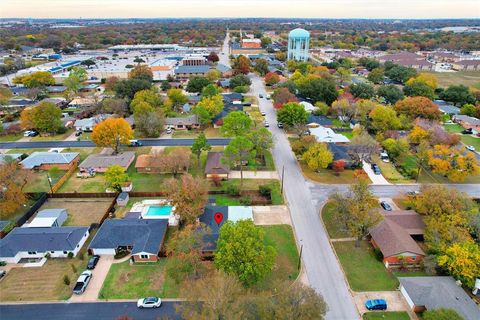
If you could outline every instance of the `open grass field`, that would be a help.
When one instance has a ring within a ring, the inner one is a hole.
[[[25,192],[50,192],[50,187],[48,179],[48,175],[51,179],[52,186],[67,172],[59,170],[58,172],[53,172],[49,173],[48,171],[32,171],[32,176],[25,188]]]
[[[342,226],[340,224],[336,217],[336,213],[335,206],[330,202],[325,205],[322,210],[322,216],[323,222],[331,239],[345,238],[350,236],[347,230]]]
[[[139,297],[156,296],[174,298],[178,296],[178,287],[174,281],[166,275],[165,267],[167,260],[164,258],[155,263],[143,263],[130,265],[129,261],[117,264],[112,264],[103,285],[99,295],[99,299],[138,299]]]
[[[468,87],[472,87],[480,89],[480,72],[476,71],[460,71],[456,72],[429,72],[437,78],[439,87],[447,87],[451,85],[458,85],[462,84]]]
[[[330,184],[350,184],[355,183],[356,179],[354,170],[346,170],[337,176],[331,169],[321,169],[317,172],[310,169],[303,161],[299,161],[299,164],[305,177],[316,182]],[[370,181],[365,173],[364,177]]]
[[[388,291],[395,290],[398,286],[398,281],[394,275],[386,270],[382,262],[378,260],[371,245],[366,241],[362,241],[360,247],[355,247],[355,241],[349,242],[334,242],[333,244],[344,271],[346,274],[349,285],[353,291]]]
[[[407,312],[401,311],[397,311],[395,312],[367,312],[363,314],[362,319],[367,320],[409,320],[410,318]]]
[[[62,208],[67,209],[68,217],[64,225],[67,226],[89,226],[93,223],[98,223],[101,219],[113,200],[113,198],[77,198],[64,199],[58,198],[50,198],[41,208],[41,210],[51,208]]]
[[[294,281],[299,275],[298,264],[299,255],[293,233],[292,227],[288,225],[274,225],[270,226],[258,226],[265,231],[265,243],[275,247],[277,254],[274,268],[271,274],[266,277],[262,282],[257,285],[258,289],[266,288],[277,280],[290,281]]]

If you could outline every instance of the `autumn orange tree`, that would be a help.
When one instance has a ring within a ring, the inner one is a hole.
[[[279,75],[274,72],[270,72],[266,74],[264,78],[266,85],[272,86],[273,85],[277,84],[280,80],[280,79]]]
[[[408,97],[402,100],[398,101],[395,105],[395,110],[400,114],[404,114],[410,118],[413,119],[420,117],[426,119],[433,119],[437,120],[440,119],[441,113],[437,105],[433,103],[429,98],[423,97],[418,96],[416,97]]]
[[[208,187],[205,180],[199,177],[193,177],[189,174],[183,174],[180,179],[171,178],[166,180],[162,185],[162,189],[175,207],[176,213],[180,215],[180,220],[182,225],[194,223],[199,215],[202,214],[208,198]]]
[[[31,178],[30,171],[22,170],[15,161],[8,161],[0,165],[0,219],[6,219],[19,208],[27,202],[27,198],[23,191],[24,188],[30,179]]]
[[[468,176],[479,175],[480,170],[475,157],[472,153],[466,152],[464,147],[459,148],[455,146],[439,145],[435,145],[433,149],[427,152],[428,158],[428,164],[434,173],[438,173],[444,175],[450,180],[458,182],[463,181]]]
[[[95,126],[91,135],[91,139],[97,146],[102,147],[109,147],[113,149],[114,153],[118,153],[121,144],[128,144],[129,140],[133,138],[133,131],[128,123],[125,119],[121,118],[109,118]]]

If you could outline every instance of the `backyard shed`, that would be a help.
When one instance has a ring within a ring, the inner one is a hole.
[[[35,218],[27,226],[31,228],[34,227],[59,227],[64,224],[68,217],[67,210],[65,209],[46,209],[39,211]]]
[[[119,194],[116,201],[117,205],[122,206],[126,206],[129,200],[129,194],[127,192],[123,192]]]

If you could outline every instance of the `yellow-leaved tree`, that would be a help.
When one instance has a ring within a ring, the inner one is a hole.
[[[435,145],[433,149],[428,151],[428,164],[431,168],[432,172],[441,174],[447,177],[449,180],[459,182],[464,180],[468,176],[478,175],[480,171],[476,158],[471,152],[466,152],[464,147],[459,148],[455,146],[450,147],[446,145]]]
[[[95,126],[91,135],[91,139],[97,146],[102,147],[111,147],[114,151],[114,153],[118,153],[121,144],[128,144],[129,140],[133,138],[133,131],[128,123],[125,119],[121,118],[110,118]]]
[[[450,273],[453,276],[469,288],[473,288],[476,278],[480,276],[480,246],[472,240],[468,240],[461,243],[455,243],[446,249],[445,254],[438,257],[438,261],[439,265],[446,268]]]

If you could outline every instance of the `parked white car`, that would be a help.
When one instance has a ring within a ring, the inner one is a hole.
[[[470,145],[467,145],[466,148],[467,149],[470,151],[474,152],[476,150],[474,146]]]
[[[79,277],[73,290],[73,293],[78,294],[82,294],[86,289],[92,277],[92,272],[88,270],[86,270],[82,272],[82,273]]]
[[[162,302],[160,298],[156,297],[146,297],[148,298],[143,298],[138,300],[137,303],[137,307],[140,308],[158,308],[160,307]]]

